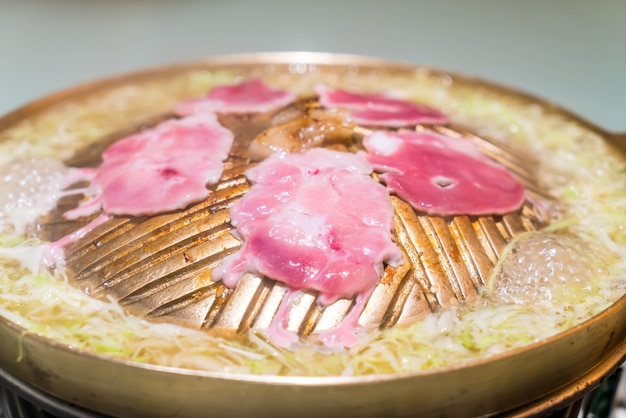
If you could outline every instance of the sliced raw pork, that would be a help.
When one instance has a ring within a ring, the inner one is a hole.
[[[103,152],[103,163],[95,172],[85,171],[85,178],[93,182],[85,192],[91,198],[76,209],[66,213],[66,217],[71,219],[92,214],[102,209],[106,215],[149,215],[183,208],[192,203],[205,199],[209,195],[208,185],[217,183],[223,171],[223,162],[227,157],[234,138],[231,131],[221,126],[214,114],[207,113],[166,121],[153,128],[131,136],[115,143]]]
[[[328,305],[341,298],[367,293],[378,283],[385,262],[396,265],[402,262],[402,254],[393,242],[391,236],[393,210],[387,191],[370,177],[371,167],[358,155],[319,148],[314,148],[302,154],[276,153],[249,171],[247,175],[254,184],[248,193],[231,208],[232,222],[243,241],[240,251],[226,258],[220,266],[213,271],[213,279],[224,281],[227,287],[233,287],[244,273],[252,272],[286,283],[291,290],[316,290],[320,292],[318,303]]]
[[[323,85],[315,86],[315,91],[319,96],[320,105],[329,108],[344,108],[350,111],[352,120],[358,124],[378,126],[399,127],[421,124],[444,124],[448,122],[448,117],[436,109],[429,106],[398,98],[382,93],[357,93],[339,89],[333,89]]]
[[[525,198],[524,188],[507,169],[485,156],[471,140],[460,138],[453,138],[430,132],[403,131],[399,132],[377,131],[366,137],[363,142],[367,152],[367,161],[378,171],[383,173],[380,178],[390,190],[411,204],[416,210],[435,215],[484,215],[503,214],[519,209]]]
[[[284,90],[273,89],[260,79],[252,79],[235,84],[217,86],[210,90],[206,97],[181,103],[176,108],[176,113],[183,116],[192,114],[209,112],[227,114],[264,113],[284,107],[296,100],[297,96],[295,93]]]

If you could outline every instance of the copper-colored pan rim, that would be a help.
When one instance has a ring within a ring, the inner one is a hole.
[[[25,338],[28,337],[54,347],[80,355],[115,363],[126,366],[147,369],[160,372],[191,376],[269,384],[286,385],[296,384],[306,386],[322,386],[332,382],[333,385],[343,385],[366,384],[374,381],[378,383],[384,381],[443,373],[465,368],[479,367],[484,364],[516,356],[525,351],[531,351],[538,346],[547,345],[560,339],[564,339],[595,322],[602,322],[603,318],[614,315],[615,311],[623,309],[622,305],[626,305],[626,294],[617,301],[600,313],[564,331],[542,340],[498,354],[478,359],[461,362],[447,366],[431,369],[384,374],[356,376],[283,376],[261,375],[230,373],[188,369],[134,362],[129,360],[123,360],[67,346],[57,341],[33,333],[1,316],[0,320]],[[612,365],[611,369],[615,369],[626,360],[626,339],[612,349],[606,347],[611,354]]]
[[[295,51],[293,52],[264,52],[220,55],[197,61],[191,61],[128,72],[83,83],[47,95],[16,108],[0,118],[0,131],[22,119],[69,99],[75,99],[83,95],[91,94],[98,90],[103,90],[113,86],[148,76],[154,77],[193,69],[199,69],[203,66],[238,65],[258,63],[287,64],[298,62],[322,65],[354,65],[385,68],[387,70],[401,70],[408,71],[420,68],[436,74],[444,74],[471,84],[488,87],[503,93],[508,96],[514,96],[527,102],[541,105],[544,110],[558,113],[581,124],[585,128],[605,137],[609,137],[613,140],[625,135],[607,131],[576,113],[568,110],[553,102],[546,99],[501,83],[490,81],[477,76],[462,74],[435,67],[403,61],[396,61],[362,55],[326,53],[319,52]]]
[[[373,68],[379,67],[389,71],[411,71],[417,69],[423,69],[434,74],[447,75],[466,84],[474,84],[526,102],[539,105],[546,111],[559,114],[578,123],[584,128],[593,132],[619,146],[622,152],[626,152],[626,144],[620,142],[621,135],[608,132],[576,114],[562,108],[554,103],[519,90],[479,78],[415,64],[356,55],[309,52],[269,52],[218,56],[204,60],[171,65],[133,72],[89,82],[49,95],[18,108],[0,118],[0,132],[21,120],[34,115],[67,100],[75,100],[86,95],[147,77],[152,78],[185,71],[210,67],[262,64],[287,64],[297,62],[324,65],[349,65]],[[374,381],[378,383],[388,380],[437,374],[465,368],[472,368],[497,360],[505,359],[567,337],[621,309],[626,303],[626,294],[599,314],[567,330],[542,340],[492,356],[458,363],[448,366],[432,369],[395,373],[358,376],[276,376],[239,374],[187,369],[141,363],[118,359],[70,347],[56,341],[31,332],[1,316],[0,320],[17,333],[69,352],[130,367],[141,368],[162,372],[221,379],[281,385],[295,384],[309,386],[366,384]],[[616,368],[626,359],[626,340],[614,345],[611,367]]]

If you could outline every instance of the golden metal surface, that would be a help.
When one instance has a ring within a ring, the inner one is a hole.
[[[597,385],[626,359],[626,296],[598,315],[556,336],[499,355],[439,369],[390,375],[327,378],[237,375],[146,365],[88,353],[33,334],[0,316],[0,366],[36,388],[64,400],[109,415],[131,417],[207,416],[234,417],[242,416],[303,417],[336,416],[388,417],[433,416],[539,416],[570,405]],[[78,277],[103,274],[104,281],[94,280],[95,288],[106,281],[110,289],[120,289],[119,298],[129,306],[142,300],[154,315],[180,316],[192,326],[223,325],[231,328],[250,327],[252,318],[261,323],[271,319],[271,309],[252,309],[235,315],[211,306],[228,306],[227,300],[238,298],[243,306],[256,297],[269,305],[282,298],[282,290],[265,279],[248,277],[236,291],[217,291],[204,275],[217,262],[208,243],[215,242],[232,252],[238,244],[228,233],[227,208],[248,187],[241,173],[246,166],[233,159],[218,189],[208,200],[182,212],[141,219],[118,219],[96,230],[96,253],[85,242],[71,249],[70,264]],[[396,237],[413,263],[409,269],[387,270],[382,282],[395,289],[391,296],[379,287],[373,296],[385,307],[399,305],[402,309],[366,309],[361,319],[385,326],[398,325],[448,302],[471,296],[476,283],[485,278],[508,239],[523,229],[537,227],[527,205],[521,216],[475,219],[468,217],[444,219],[419,216],[396,198]],[[33,103],[0,119],[0,131],[49,109],[58,103],[74,101],[91,93],[136,81],[176,75],[192,69],[213,69],[288,65],[295,62],[329,67],[342,71],[357,66],[363,70],[402,74],[413,71],[416,67],[359,57],[304,53],[286,53],[217,58],[206,62],[144,72],[82,86]],[[482,81],[454,75],[455,83],[489,89],[554,111],[626,149],[615,137],[539,99]],[[146,281],[145,271],[166,277],[183,297],[169,301],[158,298],[164,281]],[[315,324],[331,324],[349,308],[345,302],[324,312]],[[302,300],[303,311],[311,311],[313,297]],[[442,289],[432,288],[430,280],[442,280]],[[126,268],[117,271],[110,261],[115,260]],[[190,279],[189,264],[196,272],[196,281]],[[126,280],[135,276],[141,283],[134,285]],[[67,208],[77,202],[66,201]],[[164,263],[177,268],[162,268]],[[424,246],[421,254],[416,243]],[[452,279],[442,279],[444,272]]]
[[[198,328],[244,333],[251,328],[267,328],[287,293],[286,285],[267,278],[246,275],[233,290],[211,280],[211,272],[222,260],[240,247],[240,243],[231,233],[229,207],[248,191],[249,187],[244,171],[251,166],[248,150],[251,140],[286,133],[294,149],[306,148],[312,142],[298,132],[314,132],[318,125],[337,127],[318,132],[333,132],[330,138],[317,134],[318,145],[337,146],[354,150],[362,148],[359,140],[367,130],[362,127],[347,126],[335,116],[327,121],[322,113],[311,117],[308,112],[317,107],[315,99],[306,99],[291,106],[291,113],[303,111],[305,115],[271,126],[275,115],[255,116],[221,116],[221,122],[237,134],[234,149],[226,163],[225,173],[205,201],[184,210],[152,217],[117,217],[108,221],[66,249],[67,273],[76,285],[94,297],[112,297],[128,310],[139,315]],[[541,228],[545,223],[528,200],[519,211],[501,216],[469,216],[439,217],[420,214],[399,198],[393,196],[395,240],[405,254],[405,265],[395,269],[389,266],[360,316],[360,324],[367,327],[386,328],[411,324],[426,314],[475,300],[507,243],[520,234]],[[355,306],[354,301],[343,299],[327,307],[320,307],[313,292],[302,296],[288,310],[288,329],[303,335],[319,333],[339,325]],[[440,126],[430,128],[418,126],[418,130],[430,130],[454,137],[464,137],[474,141],[486,155],[508,168],[526,188],[529,199],[546,199],[546,193],[542,191],[533,177],[534,161],[518,156],[487,139]],[[76,195],[67,199],[41,223],[41,231],[46,239],[54,241],[84,225],[84,220],[67,221],[62,214],[77,204],[82,195]],[[93,150],[105,148],[99,143],[72,157],[71,163],[97,167],[100,156]],[[109,136],[104,141],[108,146],[113,138]]]

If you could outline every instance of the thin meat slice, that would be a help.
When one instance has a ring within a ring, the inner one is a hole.
[[[333,89],[323,85],[317,85],[314,90],[319,96],[320,105],[330,108],[344,108],[350,111],[352,120],[358,124],[379,126],[400,127],[421,124],[444,124],[448,122],[448,117],[440,111],[429,106],[398,98],[382,93],[357,93],[339,89]]]
[[[296,100],[297,96],[295,93],[285,90],[273,89],[269,86],[261,79],[253,79],[230,85],[223,85],[212,88],[204,98],[192,100],[179,104],[176,108],[176,113],[183,116],[198,113],[210,112],[226,114],[264,113],[284,107]]]
[[[378,171],[383,173],[380,177],[390,190],[405,200],[417,210],[433,215],[487,215],[502,214],[514,211],[520,208],[525,198],[524,188],[507,169],[486,157],[472,141],[461,138],[453,138],[430,132],[403,131],[399,132],[377,131],[366,137],[363,142],[367,152],[367,161]]]
[[[103,162],[95,173],[87,173],[92,180],[90,187],[85,191],[91,198],[75,209],[66,213],[66,217],[71,219],[92,214],[101,209],[108,215],[149,215],[183,208],[192,203],[205,199],[209,194],[208,185],[217,183],[223,171],[223,162],[227,157],[234,138],[232,132],[220,125],[215,115],[209,113],[190,116],[185,118],[168,120],[155,127],[116,142],[103,153]]]
[[[319,148],[314,148],[302,154],[276,153],[246,173],[254,184],[249,192],[231,208],[232,222],[243,241],[240,251],[226,258],[220,266],[213,271],[213,278],[224,282],[226,286],[233,287],[245,272],[256,273],[285,283],[292,290],[315,290],[320,292],[318,302],[324,306],[344,297],[366,294],[378,283],[385,262],[396,265],[402,262],[402,254],[393,242],[391,236],[393,210],[387,191],[370,177],[371,167],[358,155]]]

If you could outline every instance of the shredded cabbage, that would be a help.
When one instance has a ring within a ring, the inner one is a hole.
[[[493,278],[479,303],[429,315],[410,327],[363,333],[362,343],[349,349],[329,352],[306,342],[296,351],[287,351],[271,345],[260,330],[233,340],[172,324],[156,323],[128,314],[113,300],[96,300],[70,285],[65,277],[53,275],[41,267],[42,243],[28,227],[50,207],[38,201],[34,190],[31,206],[39,209],[13,216],[10,203],[0,207],[0,315],[26,330],[82,350],[124,360],[190,369],[249,374],[314,375],[323,376],[376,374],[431,369],[500,353],[554,335],[597,314],[626,293],[626,165],[623,157],[609,149],[600,136],[562,115],[485,88],[460,84],[452,78],[418,70],[411,76],[382,79],[376,74],[346,74],[343,80],[320,71],[307,74],[273,74],[270,70],[261,74],[270,84],[308,94],[316,82],[339,83],[353,90],[383,86],[406,97],[424,101],[450,114],[454,122],[538,157],[543,185],[564,204],[565,222],[549,230],[525,235],[509,244],[507,255],[495,270]],[[63,102],[0,133],[0,170],[8,170],[15,161],[28,161],[34,174],[45,160],[63,161],[76,151],[102,137],[167,112],[178,102],[203,94],[212,84],[233,81],[239,76],[233,72],[190,71],[186,73],[143,81],[94,93],[81,100]],[[501,287],[517,273],[530,280],[532,273],[516,267],[525,250],[535,248],[535,243],[555,239],[560,243],[565,235],[567,260],[582,259],[578,268],[567,270],[567,280],[557,283],[545,281],[550,269],[563,263],[559,255],[547,257],[541,274],[528,282],[547,286],[522,303]],[[44,176],[53,178],[55,169],[49,169]],[[580,248],[585,248],[585,257],[577,257]]]

